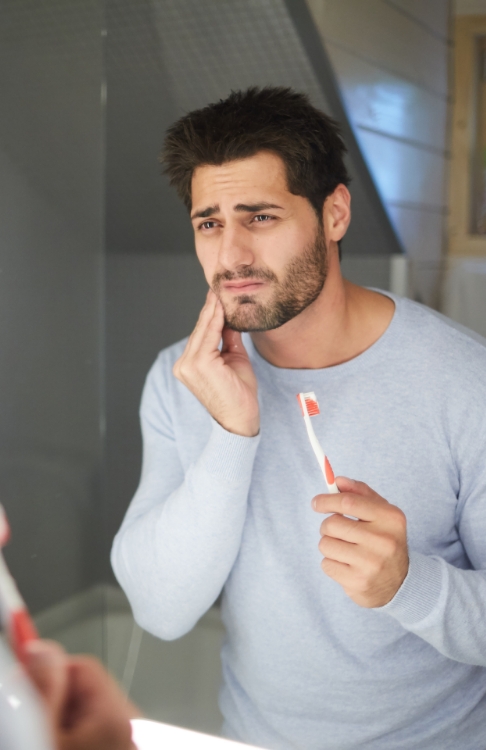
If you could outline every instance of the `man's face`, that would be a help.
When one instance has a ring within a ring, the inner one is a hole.
[[[323,229],[309,201],[301,196],[294,195],[288,191],[284,164],[280,157],[270,152],[261,152],[252,157],[215,166],[203,166],[196,169],[192,181],[192,206],[191,217],[195,232],[196,251],[209,285],[221,300],[229,327],[241,331],[262,331],[279,327],[300,313],[319,296],[327,276],[327,254]]]

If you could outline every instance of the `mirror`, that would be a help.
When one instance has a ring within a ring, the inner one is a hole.
[[[249,85],[286,85],[306,92],[323,109],[333,103],[316,70],[316,35],[305,46],[297,25],[299,3],[263,0],[200,3],[196,0],[114,0],[62,3],[19,0],[3,4],[0,13],[0,88],[1,236],[0,293],[1,411],[0,497],[14,530],[5,555],[43,635],[60,640],[68,650],[96,653],[149,718],[214,734],[219,732],[222,719],[217,703],[220,669],[219,654],[224,635],[218,606],[210,609],[190,634],[169,644],[135,626],[126,598],[117,585],[109,563],[110,545],[138,484],[142,456],[138,412],[145,376],[160,350],[191,333],[208,288],[193,251],[193,236],[187,213],[160,172],[157,158],[166,128],[184,113]],[[312,0],[303,20],[324,36],[349,116],[349,133],[365,156],[352,155],[356,218],[342,265],[352,281],[385,289],[393,287],[393,261],[403,248],[429,271],[414,282],[413,295],[430,304],[436,304],[443,236],[447,106],[447,4],[372,1],[364,22],[353,26],[349,20],[362,12],[363,2]],[[399,49],[390,41],[402,34],[405,41]]]

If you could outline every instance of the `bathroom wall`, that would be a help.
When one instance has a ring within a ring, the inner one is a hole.
[[[448,72],[450,49],[449,0],[313,0],[306,0],[324,41],[338,79],[345,104],[358,139],[389,214],[408,255],[414,296],[429,304],[437,304],[437,297],[440,263],[444,249],[446,206],[446,183],[449,159],[448,144]]]
[[[0,5],[0,24],[0,216],[0,499],[8,512],[13,536],[6,550],[7,559],[31,610],[38,611],[93,584],[98,578],[100,561],[101,371],[102,231],[102,114],[100,96],[102,62],[101,45],[101,13],[98,3],[80,0],[62,4],[49,0],[8,0]]]

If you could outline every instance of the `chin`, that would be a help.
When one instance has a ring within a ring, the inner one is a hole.
[[[249,333],[264,332],[272,329],[266,327],[258,327],[258,325],[254,325],[236,322],[231,322],[227,321],[225,325],[231,330],[241,333]]]
[[[274,315],[268,315],[268,312],[260,308],[258,309],[248,310],[247,314],[240,309],[231,313],[225,313],[225,325],[230,329],[241,333],[248,332],[264,332],[281,327],[287,320],[280,319]]]
[[[231,312],[227,312],[225,309],[225,326],[230,329],[242,333],[247,332],[262,331],[261,324],[258,320],[255,320],[255,315],[250,314],[250,310],[246,315],[241,309]]]

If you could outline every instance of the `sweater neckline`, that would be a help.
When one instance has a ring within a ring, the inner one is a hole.
[[[266,372],[273,379],[285,380],[286,382],[308,380],[318,377],[322,379],[328,379],[338,377],[356,372],[366,367],[371,366],[378,362],[390,341],[394,337],[401,318],[403,314],[403,299],[389,292],[369,287],[370,289],[390,298],[396,306],[391,320],[388,326],[381,336],[369,347],[365,351],[353,358],[343,363],[323,368],[283,368],[273,365],[265,359],[259,353],[253,343],[249,334],[243,334],[243,340],[250,357],[259,371]]]

